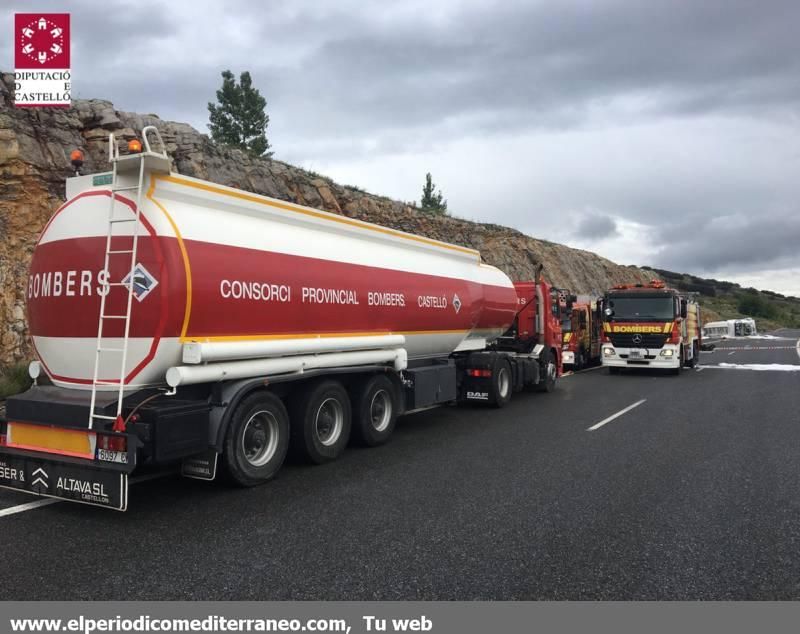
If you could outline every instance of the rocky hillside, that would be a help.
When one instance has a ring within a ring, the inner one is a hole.
[[[0,310],[0,366],[27,358],[30,354],[24,314],[24,294],[29,257],[43,225],[64,199],[64,180],[70,173],[68,154],[78,147],[86,154],[85,173],[107,170],[107,140],[110,130],[123,139],[138,137],[143,126],[157,125],[178,172],[188,175],[434,238],[479,249],[486,261],[501,268],[513,279],[531,279],[538,262],[544,265],[547,277],[555,284],[582,293],[594,293],[612,284],[650,279],[638,268],[621,266],[594,254],[526,236],[512,229],[446,217],[432,217],[406,204],[341,185],[320,176],[276,160],[253,159],[238,151],[216,147],[207,137],[186,124],[163,121],[153,114],[145,115],[116,111],[110,102],[98,100],[77,100],[71,109],[29,109],[12,107],[11,76],[5,73],[0,82]]]

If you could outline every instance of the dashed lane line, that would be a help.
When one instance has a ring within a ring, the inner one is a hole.
[[[646,402],[647,399],[642,399],[606,418],[592,426],[587,429],[587,431],[594,431],[602,427],[608,423],[614,420],[630,411]]]
[[[788,350],[795,349],[795,346],[787,346],[733,346],[719,347],[714,351],[741,350],[751,351],[772,350]]]

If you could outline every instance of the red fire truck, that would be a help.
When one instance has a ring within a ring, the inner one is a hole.
[[[578,371],[600,360],[602,331],[601,324],[596,315],[596,302],[581,302],[574,304],[568,320],[562,322],[563,337],[562,352],[562,358],[564,369]]]
[[[611,374],[625,368],[667,369],[674,374],[679,374],[682,367],[693,367],[698,364],[702,340],[700,308],[694,297],[667,287],[661,280],[654,280],[647,284],[632,284],[615,286],[607,292],[599,304],[597,314],[603,321],[602,364],[608,367]]]

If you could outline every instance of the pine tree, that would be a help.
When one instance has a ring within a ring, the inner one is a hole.
[[[246,71],[241,73],[238,85],[231,70],[222,71],[223,83],[221,89],[216,91],[218,105],[208,103],[209,117],[210,122],[208,126],[213,140],[220,144],[241,149],[256,157],[268,157],[273,156],[265,133],[270,119],[265,110],[267,103],[258,90],[253,88],[250,73]]]
[[[441,191],[435,192],[435,186],[432,180],[431,173],[427,173],[421,201],[421,207],[422,211],[436,215],[447,215],[447,201],[443,199],[443,195]]]

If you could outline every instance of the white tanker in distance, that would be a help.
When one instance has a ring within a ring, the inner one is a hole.
[[[232,481],[245,487],[268,480],[278,471],[290,444],[313,464],[338,458],[352,435],[366,446],[387,442],[399,413],[453,401],[479,401],[501,406],[528,384],[550,391],[560,373],[560,332],[556,292],[543,280],[514,284],[499,270],[482,262],[478,251],[176,174],[165,152],[150,149],[150,135],[161,141],[154,127],[144,129],[144,150],[121,155],[115,138],[110,138],[111,173],[77,176],[67,180],[67,199],[44,228],[32,256],[27,297],[30,330],[37,357],[31,374],[45,373],[51,385],[39,385],[7,401],[7,421],[0,423],[0,461],[24,478],[0,478],[0,486],[120,509],[127,505],[127,478],[139,464],[181,462],[184,476],[214,479],[219,463]],[[106,495],[36,489],[27,476],[43,460],[54,474],[100,484]]]

